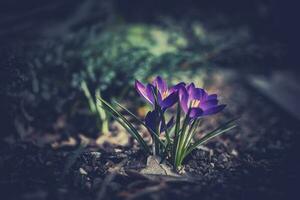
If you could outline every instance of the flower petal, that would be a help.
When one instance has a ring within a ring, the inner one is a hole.
[[[195,87],[194,83],[190,83],[186,88],[189,95],[192,93],[195,88]]]
[[[135,82],[135,87],[136,91],[150,103],[153,104],[153,98],[154,100],[153,95],[151,90],[151,86],[148,84],[146,88],[142,83],[137,80]]]
[[[189,116],[191,118],[196,118],[200,117],[203,113],[203,110],[200,108],[191,108]]]
[[[153,131],[155,131],[156,121],[157,116],[157,112],[155,111],[149,111],[146,115],[145,119],[145,123],[147,127],[148,128],[152,130]]]
[[[165,109],[170,107],[172,106],[177,102],[178,98],[178,93],[176,92],[174,92],[171,94],[161,102],[161,107]]]
[[[218,100],[216,99],[210,99],[212,100],[207,100],[200,103],[200,107],[204,110],[206,110],[212,107],[213,107],[217,106],[218,102]]]
[[[186,84],[183,82],[181,82],[173,86],[169,89],[170,93],[172,93],[178,91],[180,88],[185,87]]]
[[[147,98],[148,98],[150,103],[154,105],[155,101],[154,99],[153,92],[152,93],[154,86],[150,84],[147,84],[146,89]]]
[[[217,94],[212,94],[210,95],[209,95],[205,98],[208,100],[217,99]]]
[[[184,112],[187,113],[188,111],[188,106],[189,96],[186,88],[180,88],[178,93],[179,97],[179,99],[180,105]]]
[[[162,96],[159,90],[157,92],[157,100],[159,105],[161,105],[163,100]]]
[[[159,76],[157,76],[152,83],[156,88],[157,86],[157,88],[161,93],[165,92],[168,88],[166,81]]]
[[[138,93],[145,98],[147,97],[146,91],[146,87],[140,82],[137,80],[135,82],[135,88]]]
[[[205,89],[199,88],[193,88],[192,90],[191,88],[189,93],[192,99],[196,99],[202,101],[204,98],[206,94],[207,93],[203,90]]]
[[[211,107],[203,112],[203,115],[210,115],[215,114],[223,110],[226,106],[227,105],[219,105],[217,106]]]

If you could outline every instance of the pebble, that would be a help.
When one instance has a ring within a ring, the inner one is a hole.
[[[84,175],[88,175],[88,173],[82,168],[79,169],[80,174]]]
[[[101,153],[99,152],[91,152],[89,153],[97,159],[101,157]]]
[[[238,156],[238,153],[234,148],[231,152],[232,155],[237,156]]]

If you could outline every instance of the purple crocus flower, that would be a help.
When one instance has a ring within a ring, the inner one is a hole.
[[[180,83],[170,88],[168,88],[168,86],[165,80],[164,80],[159,76],[158,75],[150,85],[149,82],[146,86],[137,80],[136,79],[135,86],[135,87],[137,91],[141,96],[145,98],[146,101],[153,105],[155,104],[155,99],[152,91],[154,87],[155,88],[157,89],[157,101],[159,106],[164,110],[170,107],[176,103],[178,99],[178,89],[185,83]]]
[[[192,83],[185,87],[180,87],[179,92],[179,99],[181,107],[185,113],[188,113],[189,108],[190,110],[189,117],[193,119],[198,117],[210,115],[215,114],[223,110],[226,105],[218,105],[218,101],[217,96],[216,94],[211,94],[209,95],[204,89],[200,88],[196,88],[194,84]]]

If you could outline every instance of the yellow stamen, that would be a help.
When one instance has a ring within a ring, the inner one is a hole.
[[[168,90],[167,90],[163,92],[162,95],[162,99],[165,99],[168,95]]]
[[[200,103],[200,100],[192,100],[191,103],[191,107],[199,107]]]

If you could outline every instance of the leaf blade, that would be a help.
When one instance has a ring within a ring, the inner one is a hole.
[[[97,106],[101,106],[102,107],[107,111],[116,119],[119,119],[117,120],[126,130],[130,130],[129,133],[136,139],[146,152],[150,153],[149,147],[148,146],[144,140],[140,135],[134,126],[118,111],[111,106],[110,104],[100,97],[98,98],[97,99]],[[121,120],[124,123],[120,123]],[[126,124],[126,126],[123,125]]]
[[[200,145],[217,136],[221,135],[221,134],[226,132],[238,126],[235,124],[233,124],[233,121],[235,121],[235,119],[233,120],[231,120],[224,125],[214,130],[207,134],[199,140],[190,146],[187,151],[184,157],[189,154],[189,153]]]

